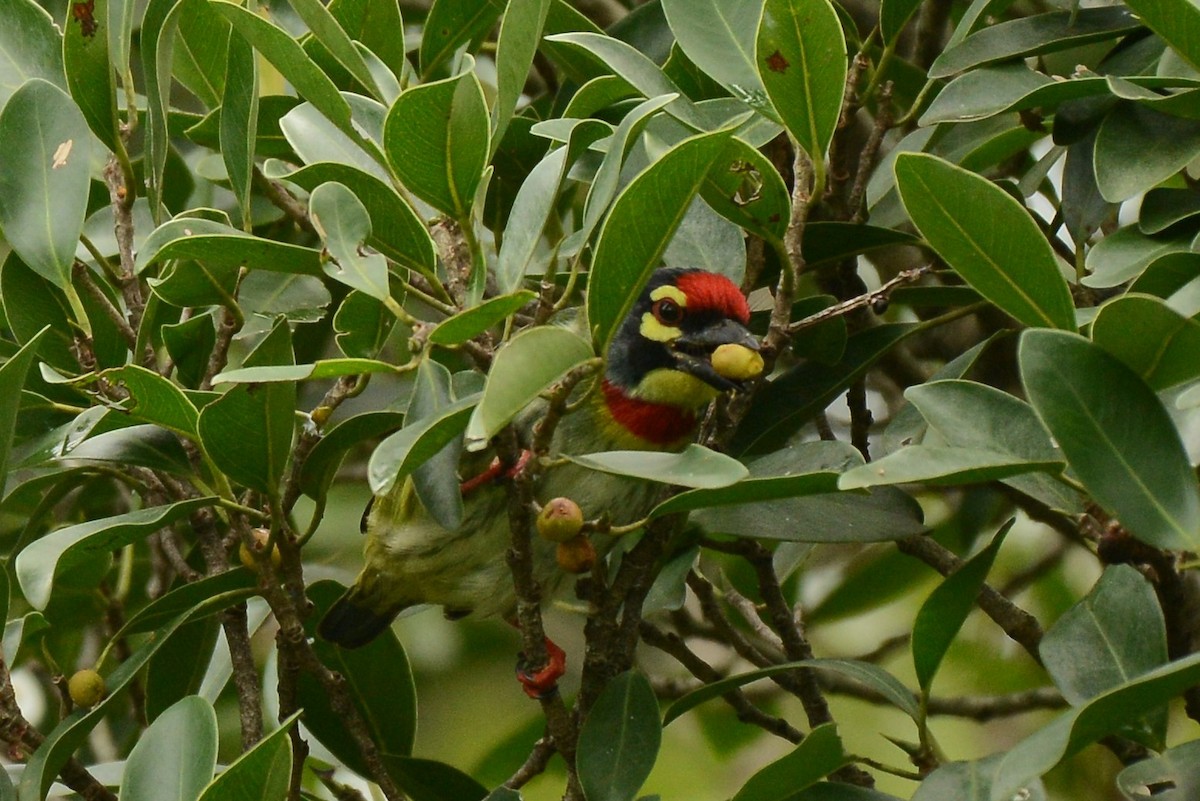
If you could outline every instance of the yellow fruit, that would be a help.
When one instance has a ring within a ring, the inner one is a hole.
[[[581,509],[573,500],[563,497],[557,497],[546,503],[538,516],[536,523],[539,535],[552,542],[561,543],[570,540],[578,535],[584,522]]]
[[[244,541],[239,546],[239,557],[242,564],[253,570],[258,570],[258,565],[255,555]],[[254,549],[259,552],[265,549],[270,538],[270,530],[263,528],[256,528],[251,531],[254,542]],[[271,555],[271,562],[274,569],[279,569],[281,562],[281,556],[277,546],[272,548]]]
[[[590,540],[584,535],[576,535],[570,539],[558,544],[556,550],[556,561],[560,568],[566,572],[580,574],[590,571],[597,557],[596,551]]]
[[[68,679],[68,693],[73,703],[79,707],[90,708],[99,703],[106,695],[105,679],[94,669],[84,669],[78,671]]]
[[[728,343],[718,346],[713,353],[711,361],[714,370],[723,377],[735,381],[751,379],[760,375],[764,366],[763,357],[757,352],[740,344]]]

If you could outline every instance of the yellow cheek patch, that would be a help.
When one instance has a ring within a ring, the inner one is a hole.
[[[645,312],[642,317],[639,332],[644,338],[659,342],[669,342],[679,337],[682,333],[680,328],[665,325],[659,322],[651,312]]]
[[[705,405],[718,396],[718,391],[705,382],[689,374],[666,368],[649,371],[632,392],[632,396],[648,402],[678,406],[699,407]]]

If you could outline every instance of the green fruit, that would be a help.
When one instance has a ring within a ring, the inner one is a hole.
[[[556,561],[559,567],[566,572],[578,574],[590,571],[594,564],[597,557],[597,553],[591,541],[584,535],[577,535],[565,541],[558,544],[556,550]]]
[[[570,540],[578,535],[582,528],[584,520],[580,506],[570,499],[563,497],[557,497],[545,504],[537,518],[537,529],[540,536],[552,542],[561,543]]]
[[[68,681],[68,693],[73,703],[78,707],[90,708],[99,703],[106,695],[105,679],[94,669],[82,669],[72,675]]]

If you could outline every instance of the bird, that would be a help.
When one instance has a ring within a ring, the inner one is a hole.
[[[599,386],[574,412],[563,417],[554,433],[549,453],[574,455],[613,450],[679,451],[693,440],[705,407],[722,393],[739,389],[762,368],[758,341],[748,329],[750,313],[746,297],[728,277],[699,269],[660,268],[653,272],[611,340]],[[480,475],[477,459],[464,474],[465,457],[459,475],[464,494],[464,513],[457,531],[444,528],[421,507],[411,478],[374,499],[364,515],[364,565],[353,585],[331,606],[318,625],[319,636],[348,649],[364,646],[387,628],[401,611],[420,604],[441,605],[448,618],[514,618],[517,599],[505,557],[510,540],[507,494],[495,467]],[[534,492],[540,504],[561,496],[575,500],[587,519],[604,518],[619,526],[644,518],[660,498],[661,484],[593,471],[568,462],[544,471]],[[554,543],[532,537],[534,576],[548,598],[568,575],[556,565]],[[535,678],[517,673],[529,695],[540,698],[562,673],[562,650],[548,642],[553,665]],[[714,368],[712,355],[723,346],[737,346],[752,354],[751,368],[733,371]],[[524,411],[515,423],[525,442],[545,406],[542,400]],[[593,540],[613,540],[605,534],[592,534]],[[612,542],[597,542],[600,554]]]

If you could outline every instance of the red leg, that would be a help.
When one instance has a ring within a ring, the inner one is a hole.
[[[526,666],[524,654],[520,655],[517,670],[517,677],[524,691],[529,697],[539,700],[551,696],[558,691],[557,681],[565,673],[566,657],[565,652],[551,640],[547,637],[545,641],[548,660],[546,665],[535,672],[531,672]]]

